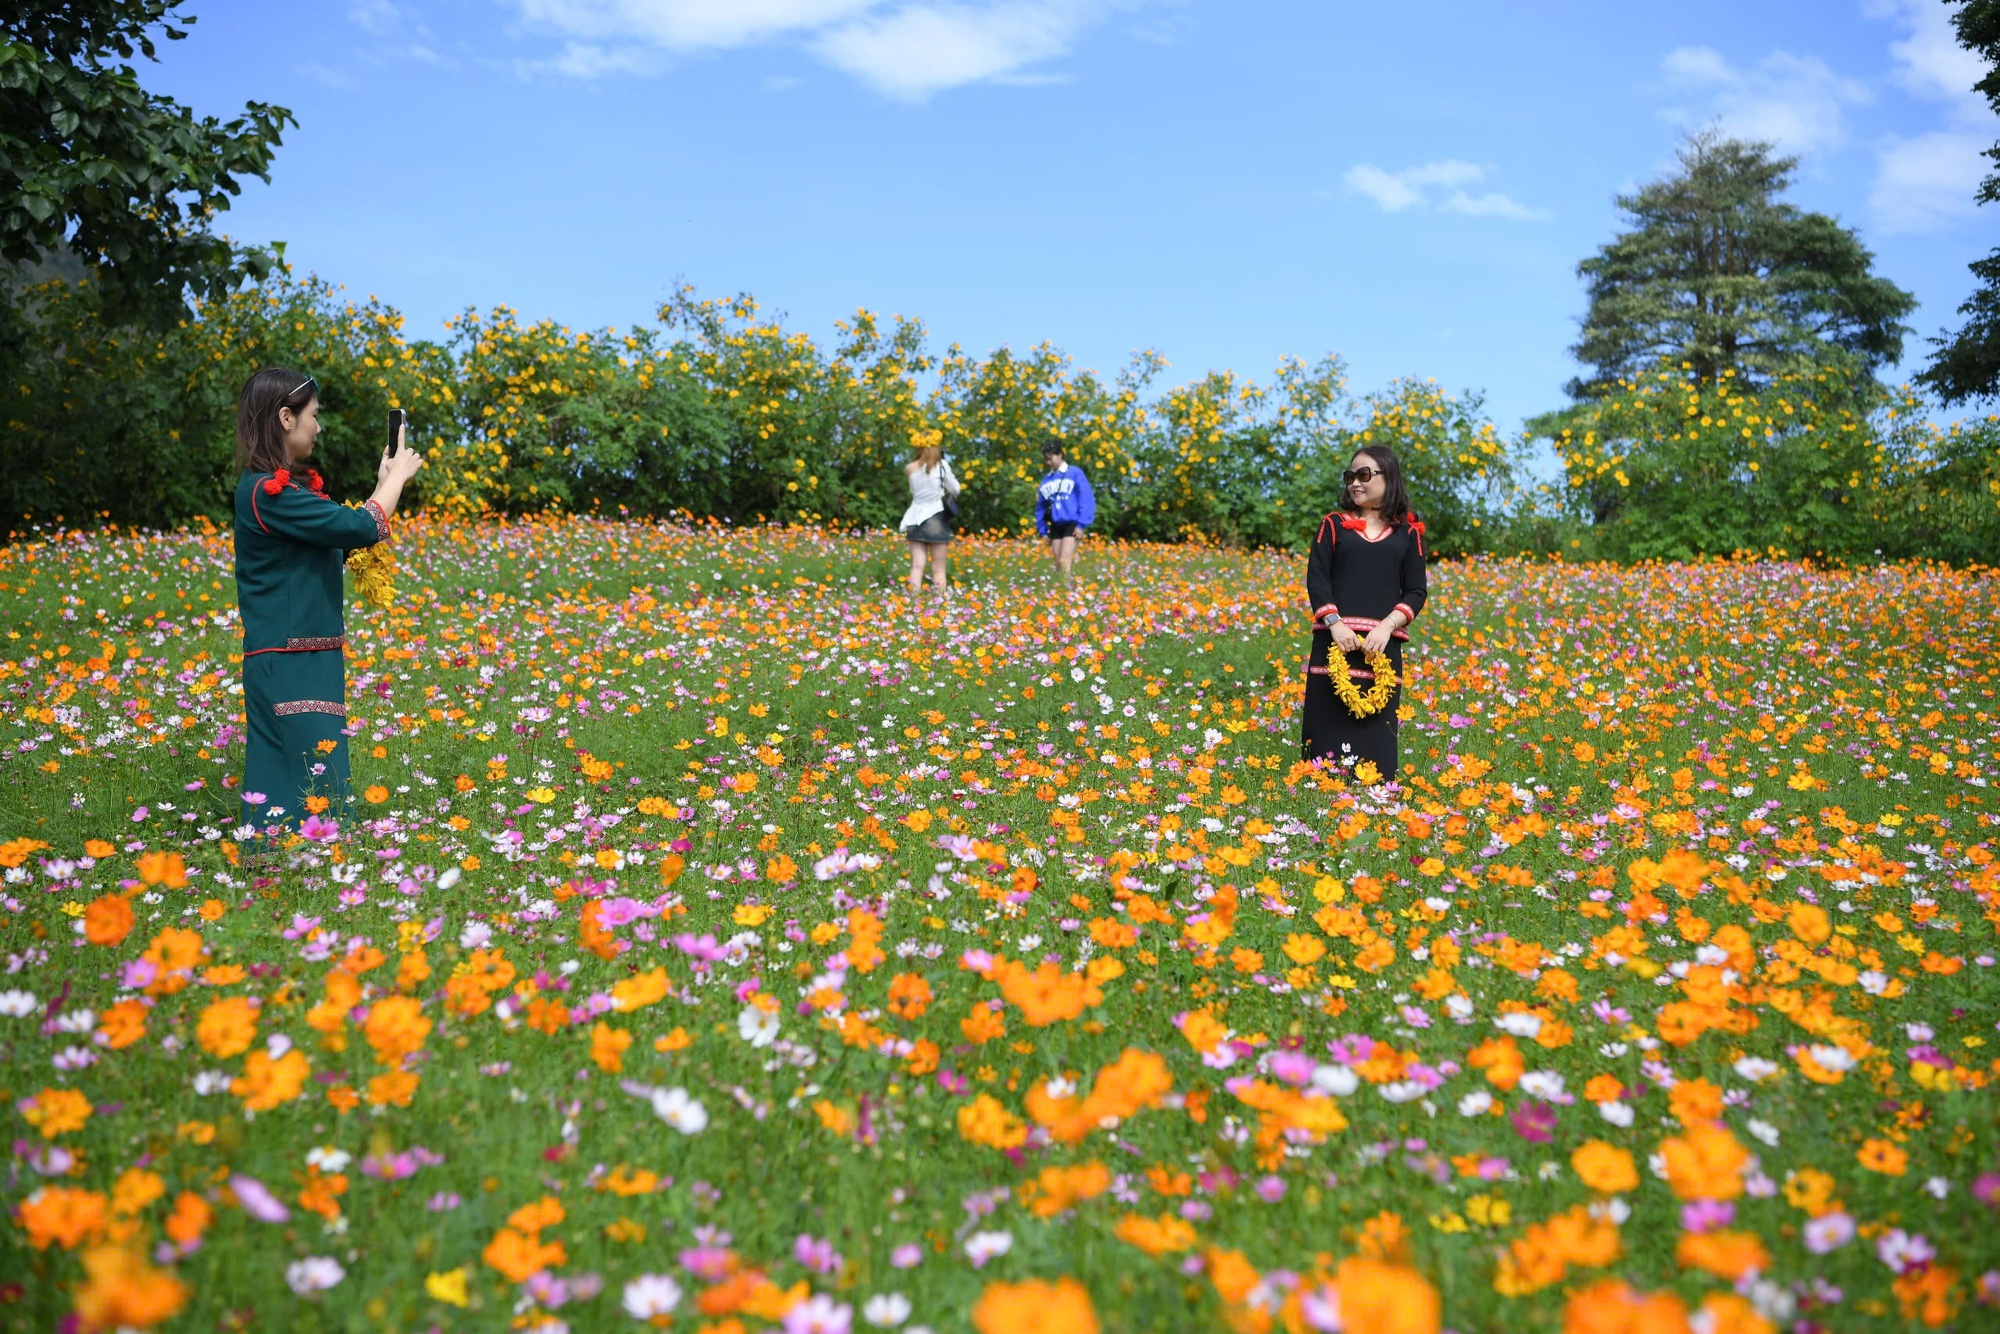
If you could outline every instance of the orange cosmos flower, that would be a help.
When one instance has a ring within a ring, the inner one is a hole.
[[[111,1198],[113,1213],[129,1217],[137,1214],[165,1194],[165,1182],[158,1174],[141,1168],[127,1168],[114,1182]]]
[[[1121,1219],[1114,1230],[1115,1236],[1151,1256],[1180,1252],[1191,1248],[1197,1242],[1197,1233],[1192,1224],[1171,1213],[1163,1213],[1154,1218],[1130,1213]]]
[[[53,1243],[67,1250],[103,1233],[107,1220],[107,1198],[99,1192],[60,1186],[44,1186],[32,1193],[19,1207],[18,1216],[32,1246],[38,1250],[45,1250]]]
[[[593,1027],[591,1038],[591,1058],[598,1067],[607,1073],[621,1073],[623,1068],[623,1054],[633,1040],[630,1032],[614,1028],[599,1020]]]
[[[1086,976],[1062,970],[1057,964],[1045,960],[1032,974],[1017,961],[1008,960],[1000,964],[997,970],[1003,996],[1021,1010],[1023,1017],[1031,1026],[1044,1027],[1079,1017],[1085,1008],[1102,1002],[1102,992]]]
[[[1690,1126],[1679,1136],[1662,1141],[1659,1151],[1664,1159],[1668,1183],[1680,1199],[1736,1199],[1743,1192],[1742,1173],[1748,1163],[1749,1155],[1726,1128],[1716,1124]]]
[[[483,1250],[482,1257],[488,1265],[500,1272],[512,1283],[521,1284],[537,1273],[568,1262],[566,1248],[561,1241],[543,1242],[534,1234],[525,1234],[511,1227],[502,1227]]]
[[[1354,1255],[1341,1261],[1332,1280],[1339,1297],[1339,1307],[1344,1328],[1359,1334],[1438,1334],[1441,1306],[1438,1291],[1420,1273],[1406,1265]]]
[[[1003,1151],[1017,1147],[1026,1140],[1026,1125],[989,1094],[981,1094],[958,1110],[956,1118],[959,1133],[966,1141]]]
[[[40,1093],[20,1104],[22,1114],[31,1126],[37,1127],[44,1138],[53,1139],[60,1135],[82,1129],[93,1112],[93,1106],[84,1094],[76,1090],[45,1087]]]
[[[397,995],[378,1000],[371,1005],[363,1030],[364,1035],[379,1061],[385,1065],[398,1066],[409,1056],[420,1050],[433,1026],[433,1021],[422,1014],[420,1002],[411,996]]]
[[[172,1273],[154,1268],[139,1249],[122,1246],[92,1247],[83,1254],[85,1281],[76,1288],[74,1310],[83,1331],[150,1328],[179,1314],[188,1299],[188,1290]]]
[[[1686,1334],[1688,1314],[1685,1304],[1677,1295],[1665,1291],[1643,1294],[1616,1279],[1602,1279],[1572,1293],[1564,1309],[1562,1334]]]
[[[1762,1243],[1754,1234],[1741,1231],[1718,1231],[1706,1233],[1683,1233],[1676,1246],[1676,1261],[1683,1269],[1700,1269],[1732,1283],[1751,1271],[1767,1271],[1770,1266],[1770,1258]]]
[[[1870,1138],[1864,1142],[1857,1154],[1858,1163],[1868,1170],[1892,1176],[1902,1176],[1907,1169],[1908,1153],[1892,1142],[1878,1138]]]
[[[289,1049],[280,1057],[273,1059],[266,1048],[258,1048],[251,1051],[246,1060],[242,1076],[232,1081],[231,1092],[243,1100],[247,1110],[262,1112],[271,1110],[300,1096],[311,1068],[305,1055],[296,1048]]]
[[[165,1234],[173,1241],[184,1248],[189,1247],[203,1236],[211,1224],[214,1216],[212,1207],[200,1196],[189,1191],[182,1191],[176,1198],[172,1209],[164,1225]]]
[[[136,919],[125,894],[105,894],[92,901],[84,911],[85,938],[92,944],[109,947],[119,945],[130,932]]]
[[[100,1015],[98,1032],[109,1049],[119,1050],[138,1042],[145,1034],[148,1015],[148,1008],[145,1002],[136,998],[128,998],[111,1006]]]
[[[1640,1182],[1633,1157],[1628,1151],[1600,1140],[1592,1139],[1572,1152],[1571,1162],[1580,1179],[1592,1189],[1605,1194],[1616,1194],[1636,1189]]]
[[[367,1100],[371,1106],[392,1105],[406,1108],[410,1105],[420,1081],[419,1076],[415,1072],[399,1069],[392,1069],[370,1079],[366,1091]]]
[[[997,1280],[986,1287],[970,1315],[977,1334],[1099,1334],[1100,1325],[1087,1290],[1075,1278],[1065,1277],[1052,1283],[1032,1278],[1015,1284]]]
[[[184,887],[186,883],[186,866],[180,853],[165,851],[153,851],[141,854],[137,862],[142,880],[148,885],[160,885],[175,889]]]
[[[233,1057],[247,1050],[255,1038],[257,1025],[257,1010],[246,997],[231,997],[213,1002],[204,1009],[197,1023],[196,1038],[202,1050],[217,1058]]]

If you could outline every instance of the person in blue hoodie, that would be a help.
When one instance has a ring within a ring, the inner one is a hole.
[[[1047,471],[1038,483],[1035,518],[1037,532],[1046,539],[1059,571],[1066,577],[1072,574],[1080,533],[1095,521],[1094,495],[1089,481],[1081,468],[1066,462],[1061,442],[1051,438],[1042,449]]]

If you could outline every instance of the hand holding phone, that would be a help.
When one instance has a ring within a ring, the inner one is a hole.
[[[389,409],[387,428],[387,445],[386,452],[391,458],[401,452],[407,427],[407,413],[403,408]]]

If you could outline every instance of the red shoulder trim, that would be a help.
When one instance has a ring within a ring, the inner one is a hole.
[[[262,487],[262,483],[253,483],[250,495],[253,511],[253,519],[257,524],[261,531],[268,535],[269,531],[267,526],[262,521],[258,503],[258,492]]]

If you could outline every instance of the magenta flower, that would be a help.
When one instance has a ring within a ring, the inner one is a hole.
[[[844,1266],[844,1260],[834,1248],[830,1240],[817,1239],[807,1234],[800,1234],[795,1242],[794,1253],[798,1262],[813,1272],[825,1275],[837,1274]]]
[[[1512,1116],[1512,1122],[1517,1133],[1524,1139],[1534,1143],[1547,1143],[1551,1141],[1558,1122],[1558,1114],[1555,1107],[1544,1102],[1521,1100],[1517,1104]]]
[[[1736,1208],[1731,1202],[1709,1199],[1695,1199],[1683,1205],[1681,1216],[1682,1226],[1685,1231],[1693,1233],[1706,1233],[1728,1227],[1735,1219]]]

